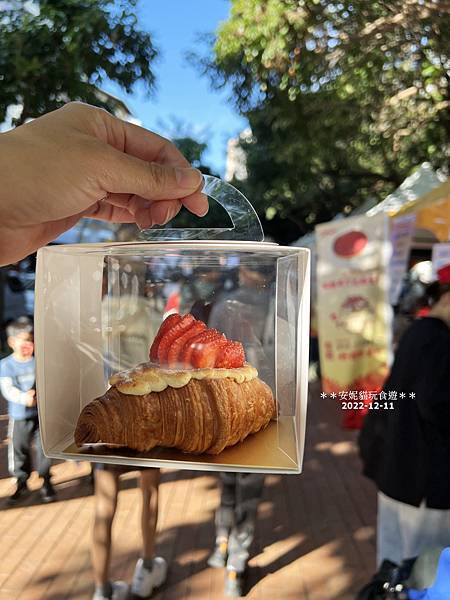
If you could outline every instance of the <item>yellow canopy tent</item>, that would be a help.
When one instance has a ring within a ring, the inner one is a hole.
[[[450,240],[450,180],[447,180],[421,197],[411,201],[402,206],[394,215],[396,216],[414,212],[416,215],[416,227],[432,232],[441,243]]]
[[[442,181],[434,171],[429,163],[424,163],[402,183],[400,187],[381,202],[366,212],[369,217],[384,211],[391,217],[414,213],[416,217],[416,230],[418,239],[426,237],[427,232],[430,242],[444,242],[450,239],[450,180]]]

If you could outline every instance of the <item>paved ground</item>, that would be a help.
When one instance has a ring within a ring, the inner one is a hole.
[[[353,600],[356,591],[370,576],[374,569],[375,491],[359,474],[360,468],[355,449],[355,434],[339,429],[340,411],[333,401],[320,399],[317,388],[313,386],[308,417],[307,447],[303,474],[299,476],[269,476],[259,512],[259,524],[248,581],[248,598],[263,600]],[[89,546],[93,499],[88,477],[89,467],[86,463],[61,463],[54,467],[59,501],[52,505],[40,505],[33,494],[24,506],[7,510],[4,499],[13,491],[13,481],[6,474],[6,446],[0,449],[0,587],[0,600],[35,600],[90,599],[93,589],[89,555]],[[205,563],[213,538],[213,513],[219,499],[215,476],[185,471],[165,471],[162,478],[159,535],[159,551],[171,564],[168,582],[155,598],[159,600],[214,600],[222,598],[223,571],[208,568]],[[130,579],[139,550],[138,526],[139,499],[135,476],[129,473],[123,482],[114,534],[115,552],[112,571],[116,578]],[[0,419],[0,440],[6,423]],[[39,487],[39,479],[32,480],[33,489]]]

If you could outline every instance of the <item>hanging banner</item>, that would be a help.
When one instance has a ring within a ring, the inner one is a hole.
[[[441,268],[445,266],[450,264],[450,243],[440,243],[432,245],[432,277],[434,281],[438,279],[437,271]]]
[[[347,427],[360,427],[365,406],[381,388],[387,375],[390,360],[392,311],[389,302],[389,266],[391,254],[388,218],[383,212],[372,217],[358,216],[317,226],[318,275],[318,319],[320,358],[323,392],[341,400],[344,411],[343,425]]]
[[[403,216],[395,217],[390,220],[390,237],[392,248],[392,252],[389,267],[390,286],[389,297],[390,304],[395,306],[398,302],[402,288],[404,276],[406,272],[415,228],[416,214],[409,214]]]

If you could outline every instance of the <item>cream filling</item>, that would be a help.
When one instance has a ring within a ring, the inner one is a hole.
[[[253,367],[247,364],[240,368],[227,369],[223,368],[211,368],[184,370],[174,370],[164,369],[154,366],[150,363],[142,363],[136,367],[113,375],[109,380],[110,385],[115,385],[119,392],[130,395],[144,395],[154,392],[160,392],[168,387],[179,388],[184,387],[193,379],[201,380],[206,379],[222,379],[229,378],[234,380],[238,383],[242,383],[256,378],[258,374],[257,370]]]

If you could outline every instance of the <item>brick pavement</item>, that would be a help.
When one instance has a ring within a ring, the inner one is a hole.
[[[356,591],[370,576],[374,568],[375,490],[359,474],[360,469],[355,446],[355,433],[342,431],[339,426],[340,412],[334,401],[320,399],[317,386],[312,386],[308,419],[307,442],[304,473],[299,476],[267,476],[264,498],[259,508],[259,521],[249,573],[247,598],[257,600],[353,600]],[[59,463],[54,469],[59,501],[51,505],[40,505],[36,493],[24,505],[10,510],[5,507],[5,499],[13,490],[13,481],[6,476],[6,449],[3,445],[0,449],[0,519],[0,600],[37,600],[90,599],[93,589],[89,555],[89,546],[93,501],[86,463]],[[223,572],[206,567],[206,560],[214,536],[213,513],[218,501],[216,478],[211,475],[186,471],[165,471],[162,476],[158,550],[171,562],[168,582],[155,598],[159,600],[214,600],[222,598]],[[112,572],[116,578],[130,579],[139,550],[138,521],[140,500],[134,473],[124,477],[114,529],[114,553]],[[36,490],[40,483],[34,476],[30,486]]]

